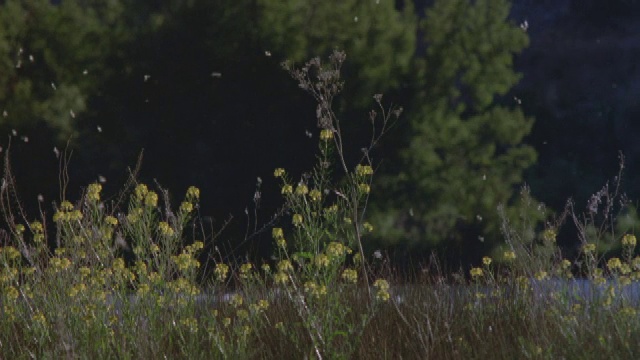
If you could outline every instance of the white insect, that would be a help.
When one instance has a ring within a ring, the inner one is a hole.
[[[97,131],[101,133],[102,131],[102,129],[100,125],[97,126]]]

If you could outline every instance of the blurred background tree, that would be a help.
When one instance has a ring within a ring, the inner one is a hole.
[[[406,134],[406,144],[395,161],[385,168],[385,174],[379,182],[383,195],[377,198],[375,219],[380,227],[378,234],[382,243],[403,245],[413,248],[432,248],[438,246],[472,254],[479,248],[489,249],[501,240],[497,210],[498,204],[512,202],[524,170],[536,162],[536,151],[522,142],[533,126],[533,120],[526,117],[516,104],[504,97],[520,78],[513,68],[513,57],[528,45],[528,35],[508,19],[510,2],[503,0],[436,0],[421,23],[427,53],[416,60],[418,88],[407,116],[410,130]]]

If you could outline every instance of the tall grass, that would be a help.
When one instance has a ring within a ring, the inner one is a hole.
[[[326,64],[315,58],[300,68],[284,65],[299,85],[316,99],[319,131],[317,165],[308,173],[297,177],[281,168],[274,169],[286,210],[272,229],[273,261],[263,263],[225,262],[216,254],[204,254],[206,233],[194,230],[200,190],[191,186],[176,209],[171,206],[167,192],[133,180],[115,200],[105,201],[100,183],[89,184],[74,203],[63,197],[51,217],[29,218],[20,208],[7,159],[0,201],[7,225],[0,249],[0,358],[126,358],[337,359],[360,358],[382,359],[557,358],[633,358],[640,355],[638,305],[640,298],[628,290],[638,286],[640,258],[635,257],[636,238],[631,233],[611,236],[622,245],[622,256],[605,260],[597,255],[597,238],[581,235],[580,255],[574,260],[564,259],[555,240],[561,221],[551,223],[539,234],[532,222],[503,220],[505,251],[494,258],[486,257],[468,272],[442,273],[436,259],[430,269],[408,282],[388,269],[374,267],[375,256],[364,252],[363,241],[376,228],[365,220],[374,169],[369,153],[401,113],[383,106],[381,94],[373,97],[381,114],[371,113],[372,141],[357,164],[348,164],[344,152],[346,139],[331,104],[341,88],[340,68],[346,56],[336,51]],[[522,207],[534,206],[525,188]],[[570,208],[570,219],[580,220]],[[595,216],[582,218],[591,225]],[[572,281],[577,274],[585,280]]]

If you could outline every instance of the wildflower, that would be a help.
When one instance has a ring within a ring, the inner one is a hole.
[[[335,259],[340,258],[346,254],[351,252],[351,250],[347,247],[340,243],[336,242],[332,242],[327,245],[325,252],[331,259]]]
[[[485,266],[489,266],[492,262],[492,259],[489,257],[485,257],[487,256],[483,257],[482,261]]]
[[[187,190],[186,196],[187,200],[192,201],[196,201],[198,200],[200,196],[200,189],[194,186],[190,186]]]
[[[284,176],[285,172],[286,171],[282,168],[276,168],[274,171],[274,177],[279,178],[283,176]]]
[[[612,257],[614,258],[609,259],[607,263],[608,268],[612,271],[619,269],[622,267],[622,263],[620,259],[616,257]]]
[[[23,233],[25,230],[25,226],[21,224],[17,224],[15,228],[15,231],[19,234]]]
[[[115,217],[111,216],[106,216],[105,218],[105,222],[110,225],[115,226],[118,224],[118,220]]]
[[[504,260],[508,261],[512,261],[516,259],[516,255],[514,251],[505,251],[503,254],[503,256]]]
[[[186,214],[191,213],[193,210],[193,204],[189,202],[185,201],[181,203],[179,210],[181,213]]]
[[[275,239],[283,238],[284,236],[283,229],[278,227],[274,227],[272,230],[272,237]]]
[[[264,263],[261,267],[261,269],[266,273],[270,273],[271,269],[269,265],[269,264]]]
[[[622,245],[628,247],[635,247],[637,242],[636,239],[635,235],[631,234],[625,234],[622,239]]]
[[[567,268],[571,267],[571,262],[569,260],[565,259],[563,259],[561,263],[561,267],[564,269],[569,269]]]
[[[341,276],[344,281],[351,283],[356,283],[357,281],[358,275],[356,270],[352,269],[345,269],[342,274]]]
[[[100,201],[100,193],[102,190],[102,185],[98,183],[94,183],[89,185],[87,189],[87,193],[86,197],[89,202],[96,202]]]
[[[68,201],[65,200],[64,202],[63,200],[60,206],[60,210],[65,212],[72,211],[74,208],[73,204],[72,204]]]
[[[153,253],[159,253],[160,251],[160,249],[158,245],[154,243],[150,245],[150,251]]]
[[[148,194],[148,189],[146,185],[144,184],[141,184],[137,185],[134,191],[136,200],[140,202],[141,202],[145,199],[147,192]]]
[[[389,300],[390,296],[389,291],[390,287],[387,281],[383,279],[378,279],[374,282],[374,286],[377,290],[376,297],[377,299],[385,302]]]
[[[287,244],[285,239],[284,238],[280,238],[276,240],[276,244],[279,248],[284,249],[286,248]]]
[[[362,183],[358,185],[358,187],[359,191],[364,194],[369,194],[370,192],[370,186],[367,184]]]
[[[356,168],[356,174],[359,176],[373,175],[373,170],[371,166],[367,165],[357,165]]]
[[[552,243],[556,241],[556,237],[557,235],[555,230],[551,228],[548,229],[547,229],[543,232],[542,236],[545,242],[550,242]]]
[[[274,275],[274,280],[276,284],[283,284],[283,285],[287,283],[289,278],[287,274],[281,271]]]
[[[583,252],[586,253],[591,253],[595,251],[596,247],[597,246],[593,243],[588,243],[583,246]]]
[[[223,263],[217,263],[214,272],[216,279],[216,280],[221,282],[225,280],[229,271],[229,266]]]
[[[30,228],[32,232],[37,234],[42,233],[44,232],[44,228],[41,222],[37,221],[35,221],[30,224]],[[22,226],[22,231],[24,231],[24,226],[20,225],[19,225],[17,226],[16,227],[16,231],[18,226]]]
[[[292,221],[293,225],[298,226],[302,224],[303,223],[303,219],[302,215],[298,214],[294,214],[292,218]]]
[[[157,193],[153,192],[154,191],[149,191],[146,195],[144,201],[146,206],[149,207],[156,207],[158,202],[158,197]]]
[[[368,222],[364,222],[363,225],[364,230],[366,230],[368,232],[373,232],[373,225],[372,225]]]
[[[324,141],[326,141],[332,139],[334,135],[332,130],[328,129],[323,129],[320,133],[320,139]]]
[[[317,267],[320,268],[329,266],[330,262],[329,257],[324,254],[319,254],[314,258],[314,262]]]
[[[260,309],[264,310],[268,309],[269,305],[269,302],[267,300],[261,299],[263,300],[259,300],[257,305]]]
[[[243,303],[243,298],[242,296],[238,294],[234,294],[231,298],[230,303],[232,306],[236,308],[241,306]]]
[[[292,194],[293,193],[293,189],[291,185],[284,185],[282,188],[281,193],[284,195]]]
[[[248,278],[253,267],[254,266],[250,263],[245,263],[240,266],[240,278],[244,279]]]
[[[19,250],[12,246],[9,246],[5,247],[0,247],[0,254],[5,254],[8,260],[13,260],[21,256],[21,254]]]
[[[296,195],[304,195],[308,194],[309,191],[307,186],[304,184],[298,184],[295,191]]]
[[[471,269],[470,272],[471,277],[475,279],[476,278],[482,277],[484,274],[483,269],[481,268],[475,267]]]
[[[163,222],[159,222],[158,227],[159,232],[163,235],[168,236],[172,236],[174,233],[174,231],[167,222],[161,221]]]
[[[285,259],[286,260],[282,260],[278,263],[277,267],[280,272],[288,272],[293,270],[293,267],[290,261]]]
[[[320,201],[322,196],[322,194],[318,189],[314,189],[309,193],[309,197],[310,197],[312,201]]]
[[[283,322],[277,322],[274,327],[278,330],[280,331],[284,331],[284,326]]]

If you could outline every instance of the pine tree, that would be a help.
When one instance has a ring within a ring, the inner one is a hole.
[[[427,53],[418,61],[419,90],[407,116],[409,123],[406,142],[394,167],[389,169],[394,175],[383,177],[379,184],[386,196],[377,202],[376,218],[381,227],[380,238],[387,242],[412,245],[433,246],[464,240],[486,240],[486,244],[494,243],[500,237],[496,207],[501,203],[508,203],[513,197],[515,186],[521,182],[523,170],[535,163],[536,154],[533,148],[522,143],[534,123],[512,102],[499,101],[521,78],[513,69],[513,57],[528,45],[528,36],[523,30],[508,20],[510,6],[508,0],[436,0],[421,24]]]

